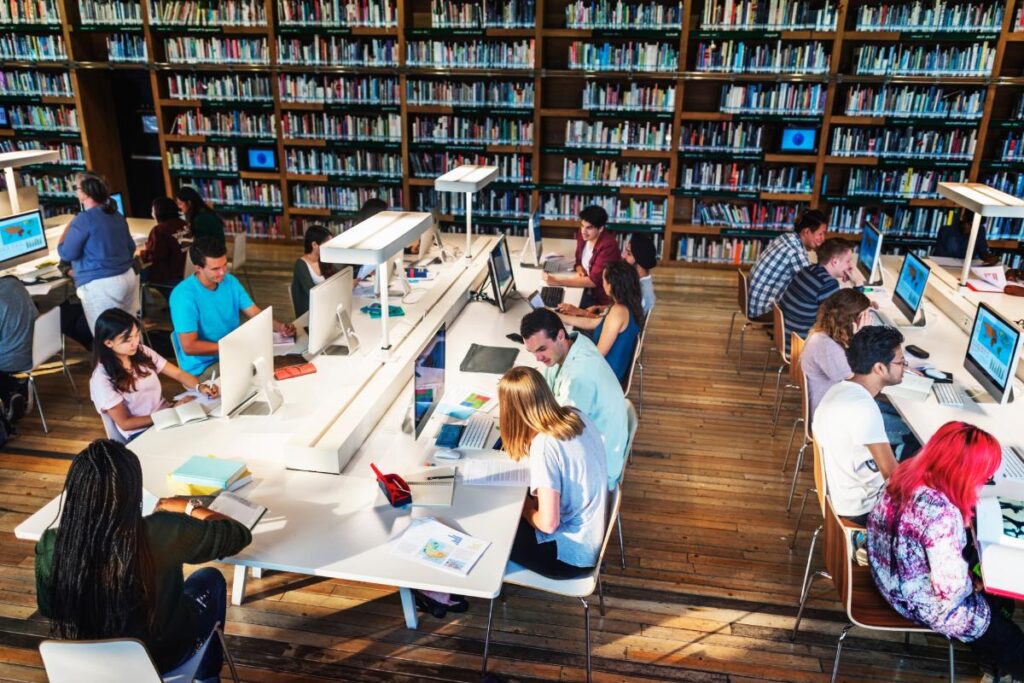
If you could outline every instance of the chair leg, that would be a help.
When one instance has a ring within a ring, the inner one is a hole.
[[[762,369],[762,376],[758,394],[758,396],[762,396],[766,379],[767,373],[767,369],[770,358],[772,352],[776,350],[774,347],[770,347],[766,352]]]
[[[774,435],[775,417],[777,413],[777,406],[779,405],[780,397],[780,391],[782,390],[781,377],[786,367],[784,363],[779,366],[777,372],[776,383],[772,407],[772,423],[773,421],[772,433],[773,437]]]
[[[735,322],[736,317],[739,312],[738,310],[733,312],[730,322],[729,331],[727,338],[727,344],[725,349],[725,353],[728,357],[731,344],[731,341],[733,334]]]
[[[745,322],[741,327],[740,334],[739,349],[739,353],[736,368],[736,374],[741,374],[744,351],[745,333],[750,324]]]
[[[606,615],[603,596],[603,586],[599,572],[597,582],[597,589],[599,597],[599,612],[602,617]]]
[[[817,539],[824,528],[820,525],[812,536],[812,540],[809,547],[804,576],[802,582],[801,594],[798,607],[798,611],[790,640],[795,640],[802,618],[802,613],[809,594],[811,584],[815,578],[823,578],[828,576],[827,572],[822,571],[816,572],[812,577],[810,574],[810,568]]]
[[[61,358],[62,370],[71,387],[75,400],[79,403],[81,403],[81,399],[69,368],[66,361],[66,339],[62,334],[61,341]]]
[[[788,383],[782,386],[781,391],[777,397],[776,402],[774,407],[772,428],[771,432],[771,436],[775,436],[781,415],[781,408],[785,399],[786,394],[789,389],[799,389],[794,385]]]
[[[617,531],[620,550],[620,564],[622,569],[626,569],[626,564],[624,552],[624,542],[621,521],[621,516],[618,516],[616,520],[617,526]]]
[[[804,456],[808,445],[806,441],[798,452],[795,464],[793,477],[792,478],[791,487],[787,503],[786,512],[790,511],[795,490],[802,467]]]
[[[48,427],[42,407],[41,400],[34,377],[31,373],[28,374],[29,390],[32,392],[44,431],[44,433],[48,433]]]
[[[810,496],[816,494],[816,488],[810,488],[805,491],[799,513],[795,525],[789,548],[791,550],[795,548],[797,538],[805,509],[806,503]]]
[[[235,683],[239,683],[240,681],[233,658],[229,650],[221,627],[215,629],[217,636],[220,641],[223,655],[228,664],[232,679]]]
[[[639,394],[638,413],[638,417],[642,417],[643,409],[644,387],[644,367],[642,361],[638,360],[637,364],[639,371]]]
[[[831,683],[835,683],[838,673],[843,643],[849,631],[853,626],[853,624],[848,624],[843,630],[838,639],[836,652],[831,679]]]
[[[493,615],[494,599],[492,598],[489,603],[488,615],[483,654],[482,661],[482,667],[481,676],[486,675],[489,655],[489,640],[491,632]]]
[[[949,679],[950,683],[955,683],[955,649],[953,639],[948,639],[949,661]]]
[[[589,606],[587,602],[584,598],[580,598],[583,608],[584,615],[585,633],[586,661],[586,677],[587,683],[592,683],[591,645],[591,639],[589,615]]]
[[[782,470],[785,473],[790,456],[797,425],[804,422],[804,418],[800,417],[795,420],[791,429],[791,435],[787,446],[786,455],[783,465]]]

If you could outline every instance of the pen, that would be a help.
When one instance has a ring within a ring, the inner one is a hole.
[[[456,475],[440,475],[436,476],[430,476],[426,477],[426,481],[441,480],[450,479],[454,479]]]
[[[215,369],[212,373],[211,377],[205,384],[208,386],[212,388],[214,385],[216,378],[217,373]]]

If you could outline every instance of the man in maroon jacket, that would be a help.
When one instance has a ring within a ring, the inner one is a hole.
[[[575,272],[562,274],[544,273],[542,277],[547,284],[557,286],[586,288],[580,303],[581,309],[593,305],[606,305],[610,303],[603,286],[604,269],[609,264],[622,258],[616,238],[606,230],[608,215],[603,207],[591,204],[580,211],[581,224],[575,254]]]

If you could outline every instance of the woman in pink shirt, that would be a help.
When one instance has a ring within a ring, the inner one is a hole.
[[[97,317],[93,347],[93,371],[90,381],[90,394],[97,411],[110,417],[115,423],[120,433],[130,439],[153,424],[152,414],[171,405],[163,396],[159,375],[163,374],[179,382],[187,389],[194,389],[207,396],[216,397],[218,387],[200,383],[197,378],[168,362],[153,350],[141,344],[141,323],[137,318],[119,309],[111,308]],[[186,397],[178,404],[190,401],[192,397]]]

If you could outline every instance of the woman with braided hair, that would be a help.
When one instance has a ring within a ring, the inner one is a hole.
[[[141,512],[143,489],[141,468],[137,456],[123,445],[106,439],[94,441],[74,458],[67,474],[58,528],[47,530],[37,544],[35,561],[37,598],[40,613],[50,620],[52,636],[72,640],[136,637],[145,644],[160,672],[171,671],[188,659],[203,645],[216,622],[224,623],[226,612],[226,583],[220,571],[203,567],[184,580],[182,565],[203,563],[239,552],[252,541],[247,527],[225,516],[190,504],[187,498],[160,499],[153,514],[144,517]],[[195,678],[205,683],[218,681],[223,657],[218,638],[211,640]]]

